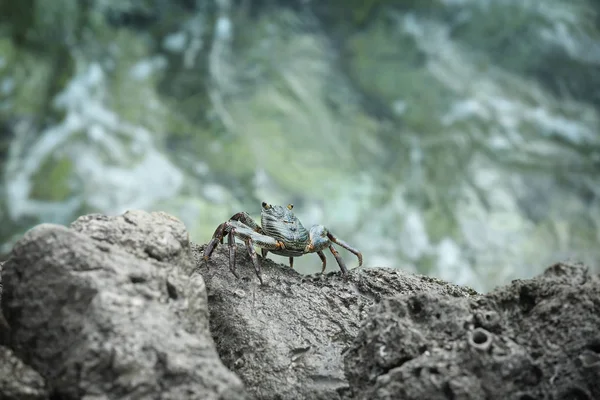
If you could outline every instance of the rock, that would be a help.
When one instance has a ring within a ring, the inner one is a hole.
[[[10,349],[0,346],[0,399],[7,400],[36,400],[49,399],[49,395],[46,389],[44,379],[35,371],[26,365],[12,353]]]
[[[189,251],[189,235],[183,223],[175,217],[163,212],[147,213],[143,211],[134,210],[117,217],[111,217],[99,214],[91,214],[80,217],[70,225],[71,228],[86,235],[95,240],[110,244],[117,245],[138,258],[146,260],[150,259],[178,265],[187,273],[191,273],[194,267]]]
[[[302,276],[287,266],[279,265],[268,259],[261,259],[265,286],[260,286],[245,247],[237,246],[236,260],[241,279],[235,278],[228,268],[228,251],[226,245],[217,248],[208,264],[202,260],[203,246],[193,246],[193,252],[207,285],[212,334],[222,361],[242,379],[248,391],[257,399],[342,399],[350,386],[345,376],[342,352],[354,341],[362,320],[367,317],[371,306],[386,297],[406,293],[426,293],[432,296],[468,297],[477,293],[471,290],[427,277],[409,274],[396,269],[354,269],[345,280],[337,272],[322,276]],[[314,256],[319,265],[318,257]]]
[[[468,298],[444,296],[427,293],[404,294],[383,300],[361,328],[345,356],[346,371],[351,387],[351,397],[358,399],[522,399],[600,399],[600,280],[582,266],[558,264],[549,268],[542,276],[529,280],[519,280],[485,295]]]
[[[54,398],[68,399],[93,398],[137,399],[142,398],[183,399],[244,399],[245,395],[241,381],[222,364],[209,334],[205,287],[201,275],[190,273],[191,260],[189,244],[183,224],[162,213],[129,212],[116,218],[94,215],[80,218],[70,228],[48,224],[38,225],[16,243],[3,269],[4,292],[2,302],[3,311],[10,326],[9,345],[15,354],[44,377]]]
[[[0,345],[4,344],[9,331],[9,327],[4,316],[2,312],[2,294],[3,290],[2,279],[2,274],[3,266],[4,262],[0,262]]]
[[[484,295],[437,279],[384,268],[354,269],[346,278],[337,273],[304,277],[285,265],[261,258],[265,285],[259,285],[246,249],[239,244],[235,251],[240,280],[228,271],[228,246],[218,246],[210,261],[203,261],[203,247],[189,242],[183,223],[166,214],[135,211],[116,217],[90,215],[79,218],[69,228],[50,224],[38,225],[17,242],[5,263],[0,265],[0,282],[4,284],[0,305],[8,323],[2,331],[6,347],[0,346],[0,399],[133,399],[144,398],[179,399],[441,399],[600,399],[600,278],[581,265],[556,264],[534,279],[517,281]]]

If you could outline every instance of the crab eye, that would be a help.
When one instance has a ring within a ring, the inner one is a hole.
[[[264,202],[262,202],[262,207],[265,209],[270,209],[271,207],[268,203]]]
[[[287,206],[288,210],[292,210],[293,208],[293,204],[288,204]]]

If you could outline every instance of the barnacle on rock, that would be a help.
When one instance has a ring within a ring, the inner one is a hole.
[[[493,341],[493,336],[489,332],[482,328],[477,328],[469,333],[468,338],[468,342],[472,347],[482,351],[486,351],[490,348]]]

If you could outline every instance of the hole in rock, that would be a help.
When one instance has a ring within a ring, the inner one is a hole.
[[[526,374],[525,378],[525,382],[530,386],[534,386],[539,384],[542,380],[543,376],[543,372],[541,368],[537,365],[532,365],[530,369],[528,374]]]
[[[483,328],[476,328],[475,330],[469,333],[467,340],[470,345],[478,350],[485,351],[489,349],[492,343],[493,336]]]
[[[413,314],[418,314],[423,310],[423,306],[420,300],[418,299],[413,299],[410,304],[410,309]]]
[[[600,354],[600,340],[596,339],[588,344],[586,347],[588,349],[592,351],[593,352]]]
[[[483,315],[483,322],[488,326],[499,323],[500,317],[498,313],[494,311],[486,311]]]
[[[485,343],[489,340],[489,334],[485,331],[480,329],[476,329],[473,333],[472,338],[473,342],[478,345],[481,345]]]
[[[526,286],[520,287],[519,296],[519,301],[522,308],[524,312],[529,312],[536,304],[537,300],[535,294],[532,289]]]
[[[144,283],[146,282],[146,278],[142,276],[133,276],[133,275],[128,278],[130,279],[131,283],[136,284]]]
[[[176,300],[178,299],[178,295],[176,287],[170,282],[167,279],[166,284],[167,292],[170,299]]]

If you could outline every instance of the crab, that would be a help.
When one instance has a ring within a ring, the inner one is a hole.
[[[334,243],[344,248],[357,256],[360,268],[362,264],[362,253],[338,238],[322,225],[314,225],[308,231],[292,211],[293,205],[289,203],[286,207],[262,202],[261,217],[261,227],[245,212],[236,213],[227,221],[217,227],[210,241],[206,246],[204,252],[204,258],[207,262],[218,245],[223,242],[224,237],[228,236],[229,258],[229,268],[233,275],[239,278],[235,265],[235,237],[243,240],[250,256],[257,276],[262,286],[263,282],[260,263],[254,245],[260,248],[263,259],[269,251],[277,255],[289,257],[289,265],[293,268],[294,257],[299,257],[306,254],[315,253],[319,256],[322,262],[322,274],[326,267],[326,257],[323,252],[327,247],[334,256],[343,274],[347,274],[348,270],[342,258],[333,245]]]

